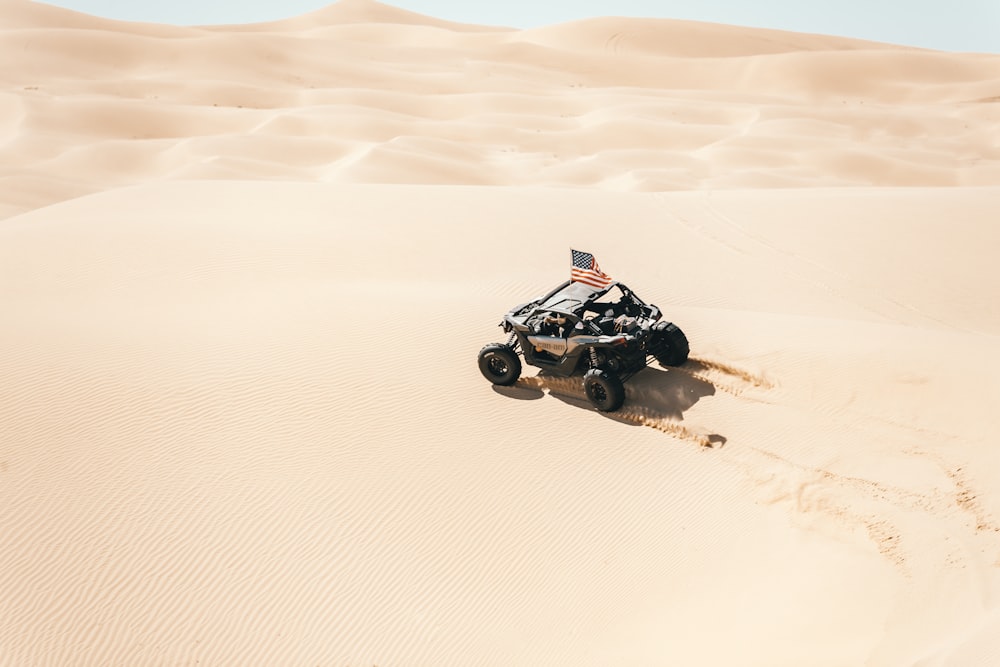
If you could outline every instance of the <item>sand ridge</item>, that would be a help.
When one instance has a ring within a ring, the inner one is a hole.
[[[328,182],[444,183],[581,186],[630,191],[667,191],[692,188],[857,185],[987,185],[997,183],[996,125],[997,55],[943,53],[835,38],[672,21],[597,19],[525,31],[450,24],[366,0],[337,3],[317,12],[271,24],[189,28],[113,22],[21,0],[10,0],[1,37],[7,58],[1,67],[7,86],[0,129],[8,158],[0,175],[7,215],[112,186],[181,178],[295,178]],[[86,179],[91,165],[109,178]]]
[[[997,146],[997,55],[940,53],[844,39],[659,20],[598,19],[523,31],[452,24],[366,0],[346,0],[314,13],[268,24],[179,28],[108,21],[21,0],[6,0],[0,19],[0,283],[0,664],[433,665],[993,665],[1000,656],[1000,469],[994,439],[1000,388],[1000,276],[994,268],[1000,188]],[[605,415],[590,408],[577,381],[528,372],[511,388],[494,388],[476,372],[475,353],[502,335],[501,313],[567,278],[569,246],[594,252],[604,269],[659,306],[691,339],[693,359],[678,369],[650,367],[630,380],[623,411]]]

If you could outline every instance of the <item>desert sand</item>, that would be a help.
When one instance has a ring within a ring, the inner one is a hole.
[[[983,666],[1000,664],[1000,275],[1000,56],[937,52],[847,39],[667,20],[601,18],[524,31],[448,23],[366,0],[344,0],[318,12],[268,24],[186,28],[105,20],[24,0],[0,2],[0,580],[0,665],[516,665]],[[495,325],[506,310],[568,279],[570,246],[594,253],[604,270],[656,304],[689,335],[693,358],[678,370],[652,366],[629,381],[624,409],[607,415],[590,408],[577,382],[526,375],[511,389],[493,389],[475,367],[479,347],[504,337]]]

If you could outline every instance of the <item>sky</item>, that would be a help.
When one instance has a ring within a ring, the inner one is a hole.
[[[1000,0],[492,0],[388,0],[386,4],[447,20],[475,24],[528,28],[595,16],[627,16],[673,18],[844,36],[948,51],[1000,53]],[[332,4],[332,0],[51,0],[47,3],[98,16],[123,20],[192,25],[247,23],[276,20],[306,13]]]

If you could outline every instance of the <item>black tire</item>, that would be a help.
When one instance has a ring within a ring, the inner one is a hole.
[[[485,346],[479,353],[478,360],[479,368],[485,378],[497,385],[506,386],[514,384],[520,376],[522,368],[520,358],[512,348],[506,345],[496,343]]]
[[[680,366],[687,361],[689,354],[689,343],[684,333],[675,324],[668,322],[660,322],[655,325],[654,330],[658,335],[659,339],[656,358],[659,363],[665,366]]]
[[[625,397],[625,390],[621,379],[615,374],[599,369],[591,369],[583,376],[584,389],[588,399],[598,410],[605,412],[612,412],[618,410],[623,404]]]

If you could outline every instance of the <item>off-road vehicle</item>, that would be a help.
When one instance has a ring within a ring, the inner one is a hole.
[[[679,366],[688,359],[689,344],[685,335],[675,324],[661,320],[660,310],[654,305],[645,303],[624,284],[613,280],[601,288],[574,281],[567,281],[544,296],[515,307],[505,315],[500,325],[509,336],[507,342],[487,345],[479,352],[478,363],[482,374],[495,385],[513,385],[522,371],[521,355],[526,363],[558,376],[582,375],[583,388],[589,401],[599,410],[609,412],[620,409],[625,397],[624,382],[647,365],[651,357],[665,366]]]

